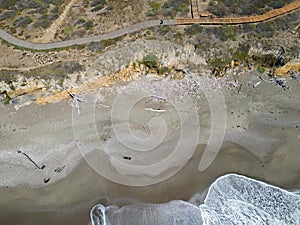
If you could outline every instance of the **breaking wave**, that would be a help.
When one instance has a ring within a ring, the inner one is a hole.
[[[229,174],[219,178],[211,185],[205,198],[203,204],[198,205],[183,201],[177,200],[162,204],[138,204],[122,206],[123,207],[111,206],[105,207],[100,204],[93,207],[90,213],[91,225],[171,225],[198,225],[202,224],[209,225],[231,225],[248,224],[252,225],[261,224],[287,225],[300,224],[300,198],[299,191],[289,192],[279,188],[244,176],[233,174]],[[191,202],[197,202],[196,196]]]

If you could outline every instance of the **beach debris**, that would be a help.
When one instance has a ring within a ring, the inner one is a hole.
[[[258,76],[248,82],[248,85],[251,85],[251,83],[253,87],[255,85],[252,83],[258,79],[262,80],[264,79],[260,76]]]
[[[124,156],[123,159],[130,160],[131,160],[131,157],[129,156]]]
[[[37,168],[42,170],[43,169],[47,166],[43,165],[41,167],[38,165],[37,164],[33,159],[30,159],[32,158],[25,153],[20,150],[17,150],[17,153],[21,153],[22,154],[32,162]]]
[[[283,78],[278,78],[277,80],[276,78],[273,82],[277,85],[281,86],[284,90],[290,89],[290,85],[289,87],[286,83],[286,80]]]
[[[238,81],[235,80],[235,81],[230,82],[230,83],[233,87],[237,87],[238,85]]]
[[[254,85],[253,83],[253,88],[255,88],[262,82],[260,81],[256,82]]]
[[[110,106],[99,103],[96,105],[98,107],[109,108]]]
[[[157,109],[149,108],[145,108],[146,111],[161,112],[165,112],[167,110]]]
[[[284,78],[279,77],[279,79],[276,75],[275,73],[274,75],[274,71],[269,71],[269,78],[270,82],[281,87],[283,90],[287,90],[290,89],[290,85],[289,87],[286,83],[286,79]],[[261,79],[263,80],[262,77]]]
[[[54,171],[57,173],[61,173],[66,166],[67,165],[65,165],[61,167],[57,167]]]
[[[69,96],[71,97],[71,101],[70,102],[72,107],[76,107],[78,111],[78,115],[80,115],[80,108],[79,103],[83,102],[87,102],[86,100],[77,94],[73,93],[71,93],[68,91]]]
[[[237,92],[238,94],[241,90],[242,86],[242,84],[240,84]]]
[[[25,106],[29,106],[32,102],[30,101],[28,101],[24,103],[19,105],[15,105],[14,107],[16,111],[20,110],[21,108]]]
[[[46,178],[45,180],[44,178],[44,182],[45,184],[49,182],[50,180],[50,178]]]
[[[271,71],[269,74],[269,80],[264,79],[262,76],[259,76],[255,78],[248,82],[248,86],[249,85],[255,81],[255,80],[260,79],[260,81],[255,82],[257,83],[252,84],[252,87],[255,88],[262,83],[260,82],[263,81],[270,84],[274,84],[280,86],[283,90],[287,90],[291,88],[286,83],[286,79],[284,78],[279,78],[275,75],[271,74],[273,73]]]
[[[157,100],[161,102],[166,101],[166,98],[161,97],[153,95],[151,95],[151,98]]]

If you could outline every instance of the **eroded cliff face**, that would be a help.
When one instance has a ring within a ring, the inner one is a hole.
[[[0,84],[1,99],[3,104],[13,103],[17,105],[29,104],[35,102],[42,104],[58,101],[69,97],[68,92],[76,92],[78,93],[91,91],[100,86],[109,86],[114,84],[118,81],[126,82],[140,76],[145,76],[150,74],[163,77],[166,76],[176,79],[182,79],[188,71],[195,71],[214,75],[229,78],[240,75],[247,75],[248,73],[257,71],[259,75],[269,79],[275,80],[279,77],[290,77],[297,80],[299,76],[299,63],[298,56],[292,56],[290,51],[286,51],[282,46],[269,45],[260,43],[257,43],[253,46],[242,44],[232,54],[243,58],[230,61],[230,57],[224,61],[217,56],[211,56],[208,60],[204,59],[207,55],[201,55],[194,45],[188,44],[183,47],[170,42],[152,41],[136,41],[136,42],[118,45],[118,48],[112,48],[101,55],[94,54],[90,60],[83,59],[79,62],[66,60],[66,53],[54,54],[49,62],[43,62],[50,57],[45,57],[42,53],[38,58],[43,59],[42,65],[30,67],[27,69],[13,69],[3,68],[1,71],[2,76]],[[58,61],[62,56],[65,61]],[[214,55],[215,49],[210,52]],[[150,64],[146,61],[150,59]],[[86,65],[86,61],[91,61]]]
[[[35,102],[42,104],[58,101],[69,97],[67,91],[80,93],[92,91],[98,87],[103,87],[115,84],[118,81],[126,82],[136,77],[144,76],[151,74],[158,76],[168,76],[172,78],[178,79],[183,77],[186,71],[194,69],[196,66],[198,71],[205,71],[207,68],[205,60],[194,52],[194,47],[190,45],[183,47],[169,42],[147,41],[139,41],[108,51],[102,55],[85,71],[81,65],[75,62],[61,62],[55,63],[27,71],[8,70],[1,72],[6,74],[7,79],[3,79],[1,83],[2,103],[9,103],[14,102],[21,105],[27,102]],[[150,59],[157,65],[152,67],[147,64],[147,55],[153,55],[155,59]]]

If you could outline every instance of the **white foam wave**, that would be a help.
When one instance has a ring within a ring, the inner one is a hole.
[[[244,176],[233,174],[228,174],[217,179],[210,187],[203,204],[198,207],[190,203],[178,200],[163,204],[140,204],[128,205],[121,207],[113,206],[105,207],[101,205],[95,206],[91,211],[91,217],[92,225],[162,225],[176,224],[187,225],[198,225],[202,224],[207,225],[231,225],[248,224],[253,225],[260,224],[285,225],[300,224],[300,196],[296,194],[262,182]]]

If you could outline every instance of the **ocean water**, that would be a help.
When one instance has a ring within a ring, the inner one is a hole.
[[[202,224],[209,225],[227,224],[234,225],[251,224],[294,225],[300,224],[300,196],[295,191],[290,192],[254,179],[235,174],[228,174],[219,178],[211,185],[205,198],[203,204],[197,205],[185,201],[177,200],[162,204],[144,204],[140,203],[118,207],[119,206],[104,206],[100,204],[93,207],[90,213],[91,225],[159,225],[163,224],[168,225],[176,225],[180,224],[187,225],[198,225]],[[192,202],[195,202],[195,197]]]

